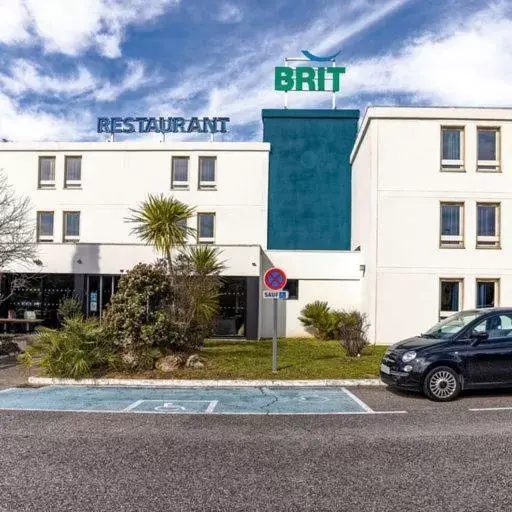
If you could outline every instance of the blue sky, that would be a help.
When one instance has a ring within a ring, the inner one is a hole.
[[[491,106],[512,106],[512,1],[450,0],[43,0],[0,0],[0,136],[15,140],[104,140],[95,132],[97,116],[230,116],[230,132],[218,140],[261,140],[261,108],[282,108],[283,94],[273,90],[273,69],[287,57],[299,56],[302,49],[325,55],[341,50],[337,63],[347,68],[337,100],[338,108],[365,108],[371,104]],[[323,93],[294,93],[289,96],[289,108],[330,108],[330,95]],[[206,135],[192,134],[190,140],[199,140]],[[159,136],[146,134],[145,139]]]

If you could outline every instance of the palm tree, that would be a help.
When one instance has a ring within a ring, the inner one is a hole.
[[[194,215],[194,208],[187,205],[172,197],[166,197],[162,194],[158,195],[150,194],[147,200],[143,201],[137,209],[130,209],[132,215],[124,220],[136,224],[131,233],[136,234],[140,239],[148,244],[154,245],[157,250],[163,254],[169,266],[171,273],[173,268],[172,261],[172,249],[179,247],[185,247],[188,236],[195,234],[195,229],[187,226],[187,220]]]

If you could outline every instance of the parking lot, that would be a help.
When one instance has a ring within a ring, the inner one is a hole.
[[[271,415],[356,415],[434,413],[479,413],[512,410],[512,390],[474,391],[465,393],[456,401],[445,403],[432,402],[421,395],[388,389],[383,387],[365,388],[326,387],[320,388],[280,387],[204,388],[133,388],[48,386],[44,387],[12,387],[0,391],[0,410],[21,410],[44,411],[158,414]]]

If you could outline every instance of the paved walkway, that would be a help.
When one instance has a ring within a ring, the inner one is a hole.
[[[30,373],[26,368],[19,365],[15,356],[5,357],[0,359],[0,388],[5,388],[24,385],[27,384]]]

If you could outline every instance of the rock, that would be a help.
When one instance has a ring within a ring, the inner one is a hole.
[[[134,352],[128,351],[130,352],[124,352],[121,357],[121,360],[123,364],[124,365],[128,368],[135,368],[139,363],[139,357]]]
[[[162,358],[157,361],[155,365],[156,369],[163,373],[169,373],[176,370],[183,364],[183,360],[178,356],[174,355],[170,355]]]
[[[194,355],[189,356],[186,362],[185,366],[191,368],[204,368],[205,365],[197,354],[192,354]]]

